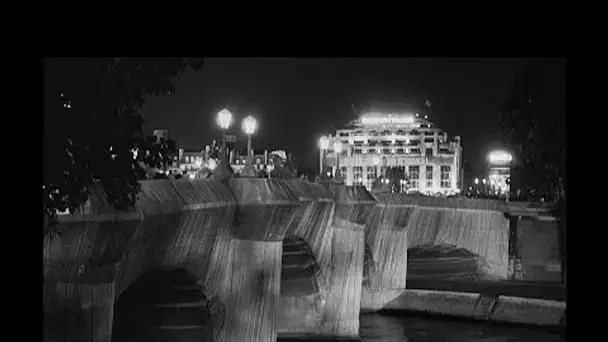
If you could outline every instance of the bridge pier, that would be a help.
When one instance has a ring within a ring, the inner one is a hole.
[[[362,187],[338,186],[330,186],[334,199],[335,207],[333,220],[329,222],[333,231],[331,250],[331,266],[326,303],[324,314],[324,334],[334,336],[357,339],[359,335],[359,320],[363,274],[364,254],[364,232],[366,220],[375,204],[373,197]]]
[[[47,281],[44,285],[44,310],[45,314],[44,325],[44,335],[46,341],[71,342],[89,341],[100,342],[111,342],[114,302],[114,283],[93,284],[68,283],[53,281]]]
[[[235,342],[239,341],[248,342],[262,341],[275,342],[277,337],[275,317],[276,305],[280,299],[280,271],[282,248],[282,241],[256,241],[233,238],[220,238],[215,247],[214,263],[210,269],[212,273],[205,285],[205,291],[214,293],[223,304],[225,310],[221,322],[214,323],[214,331],[215,341]]]
[[[323,335],[355,339],[359,337],[359,321],[364,252],[364,236],[362,227],[342,221],[338,219],[334,223],[334,231],[332,241],[331,258],[332,262],[331,273],[327,290],[323,324]]]
[[[375,206],[366,227],[365,234],[365,241],[370,246],[372,257],[368,278],[362,288],[361,311],[379,311],[387,304],[402,295],[406,287],[407,261],[407,253],[408,243],[406,227],[414,208],[390,206],[380,200]]]

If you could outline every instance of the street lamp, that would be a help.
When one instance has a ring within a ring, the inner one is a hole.
[[[343,146],[341,141],[340,140],[336,140],[333,145],[336,156],[336,170],[335,174],[334,179],[337,182],[341,182],[340,170],[339,157],[340,154]]]
[[[256,173],[255,169],[253,165],[252,137],[257,128],[257,122],[255,118],[250,115],[243,120],[242,124],[242,128],[248,138],[247,145],[247,151],[248,155],[247,160],[247,164],[241,172],[241,175],[249,177],[255,177]]]
[[[222,130],[222,145],[221,149],[220,158],[221,162],[217,171],[221,178],[231,174],[231,170],[227,169],[231,167],[226,163],[226,132],[230,126],[232,122],[232,113],[226,109],[222,109],[217,115],[216,121],[218,125]]]
[[[319,173],[322,177],[324,162],[325,153],[329,146],[329,138],[326,136],[322,136],[319,140],[318,144],[320,151],[320,166],[319,164],[320,169]]]
[[[222,153],[221,157],[223,162],[225,161],[225,157],[224,155],[226,147],[226,132],[227,130],[230,126],[232,122],[232,114],[229,110],[225,109],[223,109],[217,114],[217,118],[216,120],[218,125],[222,130]]]

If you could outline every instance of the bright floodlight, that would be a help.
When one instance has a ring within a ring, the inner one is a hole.
[[[209,159],[207,163],[207,167],[211,170],[214,170],[217,166],[217,161],[216,163],[215,159],[210,158],[212,159]]]
[[[256,119],[252,116],[248,116],[243,120],[242,124],[242,128],[244,132],[248,135],[252,135],[255,131],[257,128],[257,123]]]
[[[329,145],[329,138],[325,136],[322,136],[319,140],[318,145],[319,143],[319,147],[321,150],[325,150],[328,149]]]
[[[512,155],[509,153],[505,151],[491,151],[488,156],[488,160],[492,163],[507,163],[512,161]]]
[[[225,109],[222,109],[217,115],[217,123],[220,127],[221,128],[225,130],[229,128],[232,122],[232,114],[229,110]]]
[[[339,141],[334,142],[334,149],[336,153],[340,153],[342,150],[342,142],[338,140]]]

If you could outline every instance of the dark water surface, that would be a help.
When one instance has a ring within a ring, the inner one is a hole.
[[[427,316],[379,314],[362,314],[360,318],[360,333],[361,341],[388,342],[406,341],[411,342],[464,342],[468,341],[475,342],[559,342],[565,341],[565,331],[561,329],[552,329],[493,323],[489,322],[481,322],[429,317]],[[313,338],[304,338],[292,339],[280,338],[280,342],[314,340]]]

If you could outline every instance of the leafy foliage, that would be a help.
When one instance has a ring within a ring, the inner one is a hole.
[[[520,192],[523,197],[529,199],[537,199],[541,196],[545,196],[552,201],[565,196],[565,164],[566,160],[565,121],[565,64],[563,60],[555,59],[534,59],[526,62],[523,74],[511,83],[510,96],[503,107],[502,126],[504,141],[513,153],[514,159],[511,175],[511,186],[512,192]]]
[[[157,179],[162,178],[163,174],[155,171],[167,169],[173,162],[174,157],[177,153],[176,143],[170,139],[158,138],[154,136],[149,136],[135,146],[135,157],[140,166],[138,177],[138,179],[149,179],[153,178]],[[149,171],[146,175],[145,171]]]
[[[285,160],[275,155],[271,155],[275,167],[270,173],[270,178],[283,179],[297,179],[297,169],[298,169],[297,165],[293,160],[289,159]]]
[[[157,59],[94,58],[74,59],[55,59],[46,59],[44,75],[44,149],[43,204],[44,212],[52,218],[59,211],[69,209],[72,213],[87,200],[89,187],[97,183],[105,188],[110,204],[119,209],[124,209],[134,204],[139,188],[138,180],[142,175],[142,165],[132,152],[138,148],[151,148],[151,155],[142,157],[144,162],[158,166],[163,163],[164,154],[155,153],[169,146],[170,142],[149,146],[143,135],[141,109],[146,96],[172,95],[174,91],[171,81],[188,67],[199,68],[202,60],[177,58]]]

